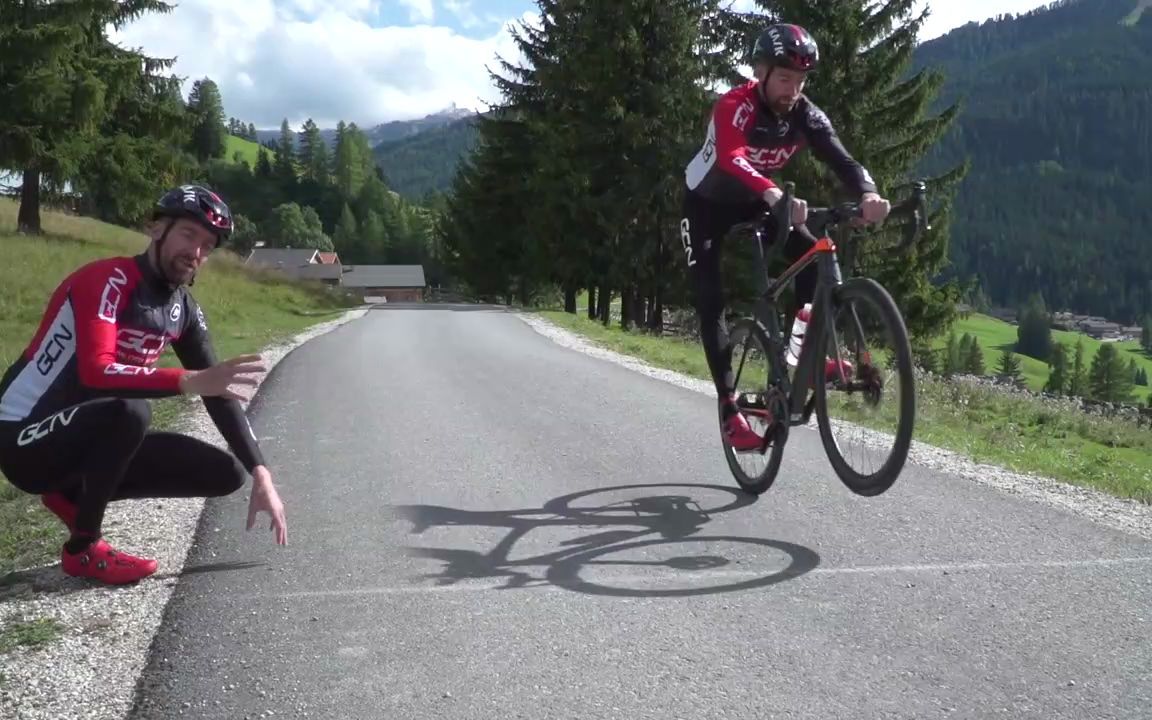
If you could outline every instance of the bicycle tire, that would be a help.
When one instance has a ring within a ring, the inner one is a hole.
[[[853,493],[867,497],[878,496],[890,489],[902,472],[910,449],[916,413],[915,382],[911,349],[906,326],[897,306],[889,292],[875,280],[860,277],[850,279],[834,291],[832,306],[825,318],[830,323],[835,315],[834,307],[858,299],[870,302],[880,309],[883,322],[894,341],[897,372],[900,382],[898,403],[900,414],[892,450],[887,460],[880,469],[869,475],[859,474],[845,461],[835,440],[827,405],[827,382],[817,382],[815,390],[816,411],[820,436],[827,456],[840,481]],[[829,334],[828,330],[821,334],[818,357],[827,357]]]
[[[753,495],[760,495],[770,488],[778,475],[789,430],[786,413],[782,422],[778,422],[773,426],[771,444],[768,450],[768,461],[764,471],[755,476],[748,475],[738,463],[737,456],[751,454],[747,452],[736,452],[726,440],[723,433],[723,417],[721,412],[718,417],[725,457],[732,475],[741,489]],[[770,346],[767,333],[760,323],[747,317],[735,322],[730,331],[730,346],[734,348],[741,344],[747,338],[753,340],[768,363],[766,378],[772,378]],[[770,388],[770,382],[763,389],[766,394]],[[733,357],[734,365],[737,358]]]

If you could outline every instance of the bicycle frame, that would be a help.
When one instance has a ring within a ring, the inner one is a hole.
[[[835,209],[820,208],[811,210],[810,215],[819,217],[815,244],[774,280],[769,277],[767,258],[764,251],[765,224],[761,223],[754,229],[761,272],[758,276],[760,288],[754,311],[756,318],[766,328],[774,358],[772,383],[788,397],[790,424],[805,424],[810,420],[815,404],[815,395],[809,400],[809,392],[815,389],[815,382],[824,380],[825,369],[816,349],[821,347],[822,343],[812,340],[830,332],[830,345],[838,351],[839,342],[832,324],[825,326],[827,309],[831,306],[835,290],[844,284],[838,254],[839,246],[825,229],[834,224],[839,232],[842,220],[856,214],[856,205],[848,204]],[[816,262],[818,273],[810,317],[797,361],[794,379],[788,379],[785,351],[790,338],[780,326],[778,309],[780,297],[797,275]],[[912,244],[926,226],[921,226],[926,214],[924,206],[925,184],[916,183],[913,198],[891,209],[890,216],[912,211],[916,221],[913,231],[900,246],[905,248]],[[790,223],[778,221],[772,259],[781,254],[792,227]],[[789,208],[794,194],[794,183],[788,182],[778,207]],[[852,316],[860,339],[864,336],[863,328],[853,308]],[[846,237],[847,232],[837,234]]]
[[[763,227],[755,231],[760,268],[759,279],[761,286],[755,308],[755,316],[766,327],[774,358],[772,383],[787,395],[792,424],[807,423],[814,408],[814,401],[808,401],[809,391],[814,390],[813,382],[817,370],[823,377],[824,367],[819,367],[814,349],[819,344],[807,340],[823,332],[824,307],[830,302],[833,289],[842,283],[836,244],[827,234],[818,238],[816,244],[784,271],[776,280],[772,281],[768,273],[768,261],[763,246]],[[814,263],[818,263],[818,275],[811,314],[797,363],[793,381],[784,370],[786,366],[785,353],[789,338],[780,324],[779,315],[780,297],[797,275]],[[781,253],[783,243],[777,241],[773,257]]]

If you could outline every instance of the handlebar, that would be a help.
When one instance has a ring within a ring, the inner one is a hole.
[[[930,229],[926,200],[926,182],[918,181],[912,185],[912,195],[904,201],[891,206],[888,217],[912,216],[913,222],[909,224],[903,240],[897,249],[901,251],[905,250],[917,241],[922,233]],[[860,202],[847,202],[830,208],[822,207],[809,208],[805,227],[817,237],[824,235],[829,226],[834,226],[852,219],[862,217]],[[786,182],[783,197],[777,206],[781,213],[787,213],[784,217],[790,216],[791,204],[795,191],[795,182]],[[783,247],[792,228],[790,222],[777,222],[777,247]]]

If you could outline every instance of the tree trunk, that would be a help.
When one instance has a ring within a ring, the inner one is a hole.
[[[598,295],[598,318],[604,326],[610,325],[610,307],[612,299],[612,293],[605,285],[601,285]]]
[[[635,294],[631,288],[625,287],[621,294],[621,314],[620,323],[621,329],[627,331],[631,329],[634,309]]]
[[[658,283],[653,294],[649,326],[656,334],[662,335],[664,331],[663,318],[663,287]]]
[[[36,170],[24,170],[23,175],[23,181],[21,193],[21,202],[18,211],[17,232],[30,235],[39,235],[41,231],[40,204],[40,172]]]
[[[639,285],[635,290],[635,309],[634,321],[636,326],[640,328],[646,328],[648,319],[648,308],[647,295]]]
[[[575,315],[577,312],[577,288],[569,284],[565,289],[564,307],[566,312]]]
[[[597,309],[597,288],[594,283],[589,283],[588,292],[588,305],[587,312],[589,320],[596,320],[598,316]]]

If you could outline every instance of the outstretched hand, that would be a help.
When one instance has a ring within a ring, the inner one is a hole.
[[[251,531],[255,526],[258,514],[265,511],[270,517],[269,530],[275,531],[276,542],[280,545],[287,545],[287,526],[283,505],[273,484],[270,472],[263,466],[258,466],[253,472],[253,487],[248,509],[247,530]]]
[[[249,374],[266,372],[268,368],[263,364],[261,355],[241,355],[225,361],[203,370],[187,371],[181,381],[181,390],[185,395],[218,396],[245,402],[247,398],[231,389],[234,384],[257,386],[260,382]]]

